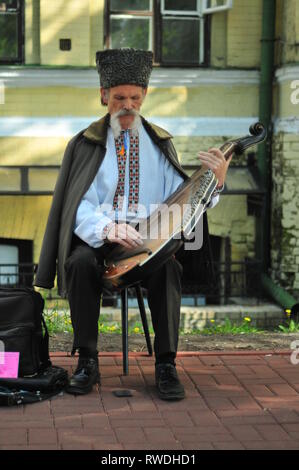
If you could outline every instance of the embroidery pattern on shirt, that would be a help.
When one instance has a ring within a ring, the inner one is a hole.
[[[139,136],[132,136],[131,130],[129,130],[130,141],[129,164],[129,187],[128,210],[137,212],[139,196]],[[115,144],[117,156],[118,170],[118,182],[113,201],[113,208],[115,209],[122,210],[123,206],[125,183],[125,173],[127,153],[125,149],[124,135],[125,131],[121,131],[120,136],[115,140]]]

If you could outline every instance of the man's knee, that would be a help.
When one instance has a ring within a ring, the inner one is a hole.
[[[84,271],[97,266],[97,259],[91,247],[80,246],[73,250],[72,252],[65,262],[64,267],[66,271],[70,270],[80,270]]]

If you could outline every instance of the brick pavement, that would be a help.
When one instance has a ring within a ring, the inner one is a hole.
[[[130,355],[130,376],[122,376],[122,359],[120,354],[102,353],[99,359],[102,378],[102,387],[95,386],[91,394],[81,397],[65,394],[44,402],[14,408],[0,408],[0,449],[40,449],[151,450],[252,449],[299,449],[299,365],[291,365],[289,352],[264,351],[249,353],[242,352],[234,353],[179,353],[177,360],[177,370],[186,390],[186,399],[178,402],[164,402],[157,397],[154,384],[154,359],[138,353]],[[76,366],[77,359],[69,357],[64,353],[52,353],[52,363],[66,368],[70,375]],[[111,391],[125,387],[132,391],[133,397],[116,398]]]

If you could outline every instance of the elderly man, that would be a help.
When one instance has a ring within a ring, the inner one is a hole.
[[[112,50],[98,51],[96,57],[101,86],[100,90],[102,104],[108,107],[108,114],[82,131],[70,141],[65,153],[55,191],[43,243],[35,285],[42,287],[52,287],[56,268],[56,257],[58,261],[58,293],[68,297],[74,334],[73,354],[78,348],[79,352],[78,366],[70,381],[67,391],[73,394],[84,394],[90,392],[94,384],[100,382],[97,345],[99,312],[105,256],[118,243],[128,250],[143,245],[141,236],[130,221],[138,219],[139,207],[145,208],[148,216],[151,211],[150,204],[159,204],[168,198],[187,177],[180,165],[169,134],[140,116],[139,112],[147,93],[148,82],[152,68],[152,52],[126,48]],[[180,311],[182,265],[172,256],[160,268],[143,280],[143,285],[147,288],[149,304],[155,336],[154,344],[156,385],[159,397],[166,400],[178,400],[184,398],[185,393],[177,375],[175,360],[177,351]],[[200,152],[199,157],[204,165],[214,171],[219,183],[219,188],[223,186],[229,162],[217,148],[207,152]],[[211,208],[217,203],[219,196],[216,190],[210,204]],[[101,210],[108,207],[112,210]]]

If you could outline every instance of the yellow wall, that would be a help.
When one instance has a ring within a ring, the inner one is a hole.
[[[60,65],[95,66],[95,52],[103,47],[104,0],[56,0],[51,2],[44,0],[26,0],[25,19],[25,47],[27,64],[38,63],[42,65]],[[233,8],[226,12],[220,12],[212,14],[211,44],[211,65],[218,67],[236,67],[255,68],[259,66],[260,60],[260,42],[261,22],[262,0],[234,0]],[[70,38],[72,42],[72,51],[59,51],[59,38]],[[291,6],[292,13],[297,14],[296,8]],[[288,0],[289,3],[295,3],[296,0]],[[40,31],[40,49],[39,51],[39,33]]]
[[[149,88],[148,96],[143,105],[142,112],[148,116],[256,116],[258,108],[258,97],[259,89],[258,85],[220,85],[212,84],[189,88],[183,86],[166,88]],[[107,112],[107,108],[100,106],[99,88],[50,87],[22,88],[7,88],[5,95],[5,104],[0,107],[0,116],[101,116]]]
[[[57,0],[50,2],[46,0],[40,0],[40,26],[41,48],[41,64],[64,65],[89,65],[90,51],[90,23],[89,0]],[[65,39],[70,38],[72,42],[72,47],[70,51],[61,51],[59,47],[59,39]]]
[[[33,262],[37,263],[49,211],[52,198],[51,196],[0,196],[0,238],[11,238],[34,241],[34,258]]]
[[[25,7],[25,64],[40,64],[40,0],[26,0]]]
[[[232,67],[251,67],[255,68],[259,67],[261,51],[260,44],[262,21],[262,0],[234,0],[233,7],[227,14],[228,19],[227,24],[227,66]]]

